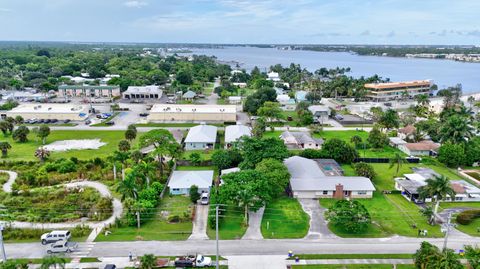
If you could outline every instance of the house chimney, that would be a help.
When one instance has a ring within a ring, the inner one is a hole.
[[[343,199],[344,197],[344,186],[341,184],[337,184],[335,187],[335,192],[333,196],[333,198],[338,199]]]

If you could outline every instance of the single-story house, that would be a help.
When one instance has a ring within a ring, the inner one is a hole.
[[[326,175],[320,167],[323,164],[314,160],[297,156],[293,156],[284,161],[291,175],[290,182],[290,186],[293,198],[335,198],[339,199],[348,198],[372,198],[373,192],[375,188],[370,179],[365,177],[334,175],[335,176]],[[328,170],[328,166],[324,168]]]
[[[315,105],[307,107],[309,108],[307,109],[313,114],[314,122],[322,123],[327,122],[331,114],[331,111],[329,107],[327,106]]]
[[[199,171],[173,171],[169,180],[168,185],[170,194],[175,195],[188,195],[191,187],[194,185],[198,187],[198,192],[201,193],[209,192],[212,185],[214,172],[213,170],[203,170]]]
[[[395,148],[400,148],[398,147],[403,146],[408,143],[402,139],[398,137],[389,137],[389,142],[390,146],[394,147]]]
[[[305,132],[295,132],[285,131],[280,135],[280,139],[282,139],[283,140],[285,145],[290,149],[320,149],[324,141],[321,139],[312,138],[311,135]]]
[[[242,97],[240,96],[229,96],[228,99],[229,104],[240,104],[242,100]]]
[[[416,129],[413,125],[408,125],[402,128],[398,129],[398,137],[404,140],[411,139],[413,138],[413,134],[415,133]]]
[[[233,144],[234,142],[238,141],[241,137],[246,136],[250,137],[251,135],[251,128],[242,124],[238,124],[236,125],[230,125],[226,126],[225,131],[225,148],[230,148]]]
[[[270,80],[276,82],[282,81],[281,80],[278,72],[274,72],[272,71],[267,74],[267,80]]]
[[[426,140],[415,143],[407,143],[399,146],[398,148],[403,152],[410,156],[427,156],[436,155],[436,151],[440,146],[439,144],[429,140]]]
[[[419,188],[426,185],[426,180],[435,176],[439,176],[439,174],[429,168],[416,167],[411,169],[416,173],[410,174],[404,174],[404,178],[395,178],[395,189],[399,190],[406,199],[413,202],[418,203],[430,202],[432,198],[428,198],[424,200],[420,199],[419,194]],[[453,201],[462,201],[466,202],[471,201],[480,201],[480,189],[467,182],[463,180],[451,180],[450,183],[452,188],[456,194]],[[444,200],[448,201],[452,201],[451,197],[448,197]]]
[[[197,95],[196,93],[190,90],[186,92],[182,95],[182,98],[185,100],[193,100]]]
[[[276,99],[280,104],[282,109],[285,110],[294,110],[296,105],[295,104],[295,100],[291,98],[290,97],[290,96],[286,94],[281,94],[283,95],[277,95]]]
[[[209,125],[201,124],[190,128],[190,129],[184,141],[185,146],[185,150],[195,150],[212,149],[215,147],[217,132],[217,127]]]
[[[299,102],[306,101],[307,91],[299,90],[301,91],[296,91],[295,94],[295,98],[296,102]]]

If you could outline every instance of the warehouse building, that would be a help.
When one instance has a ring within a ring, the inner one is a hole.
[[[155,104],[152,108],[148,117],[147,120],[153,122],[236,122],[236,114],[237,110],[236,105],[206,105],[184,104]]]
[[[110,98],[117,97],[121,95],[120,86],[101,86],[79,85],[59,85],[57,92],[57,96],[60,97],[89,97],[106,98]]]
[[[163,91],[159,86],[152,85],[150,86],[129,86],[125,92],[123,92],[123,98],[131,100],[136,99],[159,99],[162,97]]]
[[[86,105],[64,104],[53,104],[45,103],[43,104],[24,104],[20,105],[5,113],[5,116],[13,117],[20,116],[26,120],[31,119],[49,119],[66,120],[79,121],[84,120],[88,117],[89,111],[89,107]]]

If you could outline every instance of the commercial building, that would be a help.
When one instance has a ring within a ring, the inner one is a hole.
[[[147,118],[148,121],[152,121],[185,122],[236,122],[237,105],[207,105],[185,104],[155,104],[152,108],[148,117]]]
[[[197,150],[214,149],[216,141],[217,127],[214,126],[201,124],[202,125],[195,126],[190,129],[184,141],[185,145],[185,150]]]
[[[320,149],[324,141],[321,139],[312,138],[311,135],[305,132],[295,132],[285,131],[280,135],[280,139],[282,139],[283,140],[285,145],[290,149]]]
[[[87,97],[108,98],[117,97],[121,96],[120,86],[101,86],[79,85],[59,85],[57,92],[57,97],[80,97],[82,98]]]
[[[290,182],[290,186],[293,198],[335,198],[339,199],[350,198],[372,198],[373,192],[375,188],[369,179],[365,177],[351,176],[343,176],[343,171],[339,165],[333,160],[313,160],[297,156],[293,156],[284,161],[291,175]]]
[[[203,170],[201,171],[173,171],[168,184],[170,194],[175,195],[188,195],[191,187],[194,185],[198,187],[198,192],[201,193],[209,192],[212,185],[214,172],[213,170]]]
[[[429,94],[432,83],[432,81],[428,80],[420,80],[416,81],[399,82],[377,83],[373,83],[365,84],[364,87],[368,90],[367,97],[375,101],[386,101],[390,100],[401,99],[405,97],[405,93],[409,97],[413,97],[417,95],[424,94]]]
[[[150,85],[152,86],[129,86],[125,92],[124,91],[122,95],[124,99],[128,99],[132,100],[137,99],[159,99],[162,97],[163,91],[160,87],[155,85]]]
[[[232,125],[226,126],[225,131],[225,148],[230,148],[233,144],[234,142],[238,141],[241,137],[246,136],[250,137],[251,135],[251,128],[242,124],[238,124],[236,125]]]
[[[54,104],[44,103],[42,104],[22,104],[5,113],[6,116],[13,117],[20,116],[24,118],[25,120],[30,119],[45,119],[70,120],[77,121],[84,120],[88,117],[89,111],[89,107],[86,105],[64,104]]]

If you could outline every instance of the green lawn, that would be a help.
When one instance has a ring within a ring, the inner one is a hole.
[[[198,123],[190,123],[186,122],[188,123],[149,123],[139,124],[135,124],[136,127],[191,127],[199,125]],[[219,127],[224,127],[224,124],[208,124],[211,125]]]
[[[184,151],[181,157],[181,159],[189,160],[189,156],[193,153],[195,152],[200,154],[201,158],[202,161],[206,161],[211,160],[211,158],[215,150],[207,150],[209,151],[201,150],[187,150],[189,151]]]
[[[292,268],[307,269],[391,269],[393,265],[387,264],[348,264],[344,265],[336,264],[322,264],[318,265],[293,265]],[[413,264],[409,265],[398,264],[396,268],[399,269],[414,269],[415,267]]]
[[[219,238],[223,240],[241,239],[245,232],[247,227],[244,224],[244,219],[243,208],[239,208],[232,206],[228,206],[224,212],[224,213],[219,219],[220,223],[219,224]],[[215,229],[211,229],[209,225],[207,228],[207,234],[210,239],[215,239],[216,235],[215,234]],[[215,209],[212,205],[210,208],[210,215],[214,214]]]
[[[295,254],[294,257],[288,259],[290,260],[294,260],[296,256],[303,260],[322,259],[411,259],[413,255],[413,253],[411,254]]]
[[[210,95],[213,92],[214,88],[214,83],[210,82],[207,82],[205,88],[204,86],[203,94],[206,96]]]
[[[62,152],[52,152],[50,158],[65,158],[76,157],[79,159],[91,159],[95,157],[106,157],[111,154],[117,149],[118,142],[124,138],[124,131],[87,131],[77,130],[73,131],[67,130],[53,130],[46,140],[46,144],[47,144],[60,140],[85,139],[99,139],[107,144],[96,150],[73,150]],[[8,157],[3,159],[11,161],[26,160],[36,160],[34,153],[36,149],[42,145],[41,141],[32,133],[29,134],[29,141],[25,143],[18,143],[12,140],[11,135],[3,139],[10,143],[13,148],[8,151]],[[132,143],[136,148],[136,140]]]
[[[261,231],[264,238],[304,238],[308,232],[309,226],[309,217],[303,210],[297,199],[283,197],[275,200],[267,204],[263,217],[261,227]]]
[[[143,224],[140,229],[133,227],[122,227],[109,229],[112,233],[106,237],[104,233],[102,233],[97,237],[96,241],[125,241],[148,240],[186,240],[190,236],[192,229],[192,222],[188,221],[177,223],[168,223],[163,214],[183,216],[184,212],[191,212],[191,202],[189,198],[185,196],[165,196],[161,202],[154,219],[150,220]]]

